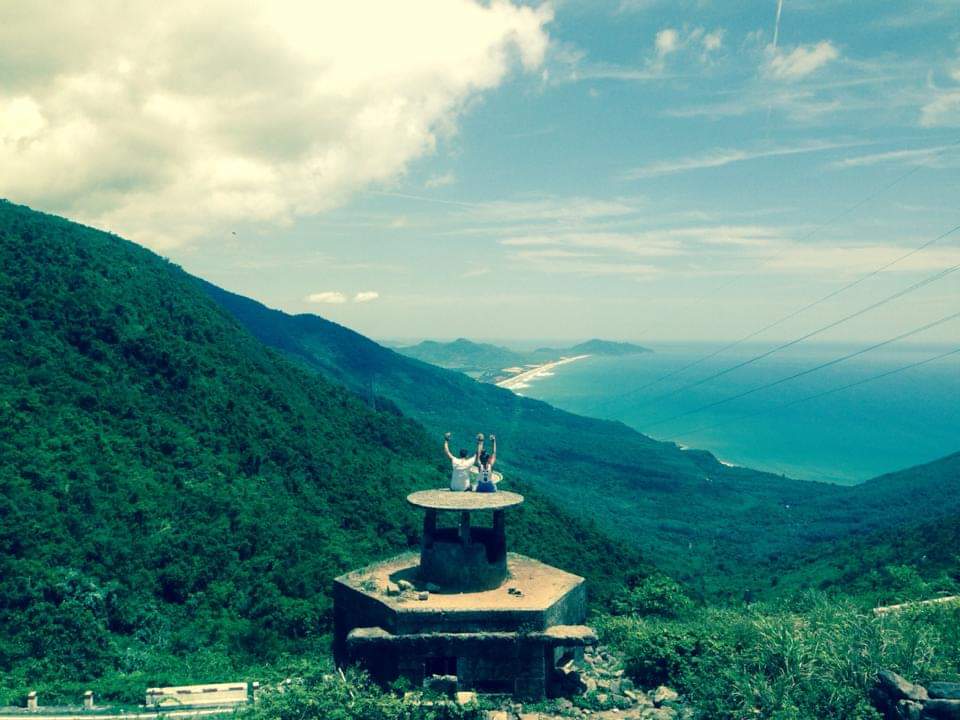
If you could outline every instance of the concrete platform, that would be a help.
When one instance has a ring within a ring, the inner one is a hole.
[[[434,489],[415,492],[408,495],[407,500],[410,504],[427,510],[446,511],[459,511],[464,512],[490,510],[500,510],[521,504],[525,501],[522,495],[506,491],[500,491],[493,493],[461,492],[452,491],[448,489]]]
[[[461,688],[486,692],[508,692],[523,698],[540,698],[548,693],[556,660],[597,641],[591,629],[582,625],[586,617],[586,592],[583,578],[522,555],[507,553],[508,576],[502,586],[491,590],[457,593],[412,591],[393,595],[387,594],[388,585],[408,578],[416,584],[419,557],[412,552],[336,578],[334,586],[335,622],[335,649],[339,664],[361,663],[376,680],[387,683],[402,675],[417,683],[433,674],[457,675]]]

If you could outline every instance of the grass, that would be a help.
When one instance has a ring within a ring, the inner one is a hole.
[[[849,600],[809,593],[787,604],[756,604],[737,609],[692,609],[675,618],[631,615],[598,619],[602,639],[625,654],[628,674],[643,687],[667,684],[683,693],[704,719],[738,720],[747,716],[775,720],[866,720],[879,717],[868,702],[867,693],[879,669],[891,669],[917,682],[960,679],[960,608],[918,608],[878,618]]]

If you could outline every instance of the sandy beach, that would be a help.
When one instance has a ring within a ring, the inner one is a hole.
[[[537,378],[551,375],[553,369],[559,366],[590,357],[589,353],[571,357],[565,357],[558,360],[541,364],[496,383],[497,386],[513,390],[515,391],[527,387],[529,382]]]

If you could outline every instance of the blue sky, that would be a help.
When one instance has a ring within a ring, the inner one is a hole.
[[[9,171],[0,171],[0,195],[106,227],[150,246],[212,282],[291,312],[316,312],[378,338],[610,338],[642,341],[735,339],[821,296],[960,223],[960,15],[957,1],[879,2],[783,0],[778,27],[776,0],[735,2],[633,0],[490,6],[450,0],[446,5],[410,3],[401,17],[380,2],[355,13],[284,5],[286,14],[241,21],[216,16],[185,21],[173,9],[147,45],[161,50],[146,58],[134,43],[105,51],[83,41],[68,15],[62,28],[48,14],[19,20],[43,38],[63,32],[73,53],[41,63],[33,56],[0,57],[17,70],[16,81],[0,80],[0,141]],[[959,232],[768,334],[789,339],[960,262]],[[822,336],[823,341],[884,339],[960,309],[960,272]],[[956,321],[919,336],[920,341],[950,342],[960,337]],[[110,106],[109,118],[91,108],[81,125],[61,108]],[[89,57],[89,71],[75,79],[62,68]],[[79,158],[94,169],[63,179]],[[176,52],[199,37],[210,51]],[[328,57],[307,57],[315,46],[333,47]]]

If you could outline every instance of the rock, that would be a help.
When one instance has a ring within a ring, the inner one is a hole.
[[[477,700],[477,692],[460,691],[455,693],[455,697],[456,701],[459,705],[464,705],[468,704]]]
[[[597,681],[593,678],[589,676],[582,678],[584,685],[584,692],[595,692],[598,688]]]
[[[421,601],[425,601],[429,599],[429,592],[426,591],[418,592],[417,599]]]
[[[652,698],[655,705],[660,706],[669,703],[675,702],[680,698],[677,692],[668,687],[661,685],[655,690]]]
[[[960,699],[931,699],[923,703],[923,711],[920,717],[926,720],[960,720]]]
[[[911,683],[901,676],[891,671],[883,670],[878,673],[876,681],[879,688],[894,702],[901,700],[909,700],[920,701],[928,699],[928,694],[926,689],[921,686]]]
[[[619,686],[622,691],[630,690],[634,690],[635,688],[633,681],[628,678],[622,678],[620,681]]]
[[[409,581],[400,579],[402,580],[397,581],[397,585],[401,591],[413,591],[415,588],[413,584]]]
[[[397,596],[401,594],[401,590],[398,584],[392,582],[388,582],[386,588],[386,594],[389,596]]]
[[[895,717],[899,720],[920,720],[923,707],[921,703],[910,700],[901,700],[897,702],[895,709]]]
[[[673,708],[667,707],[662,707],[658,708],[650,708],[644,711],[641,717],[645,720],[675,720],[677,717],[677,712]]]
[[[952,682],[931,682],[927,687],[928,693],[930,698],[941,699],[960,699],[960,683]]]
[[[426,591],[434,593],[438,592],[441,588],[435,584],[427,582],[424,587]]]
[[[509,720],[507,712],[502,710],[493,710],[487,712],[487,720]]]

